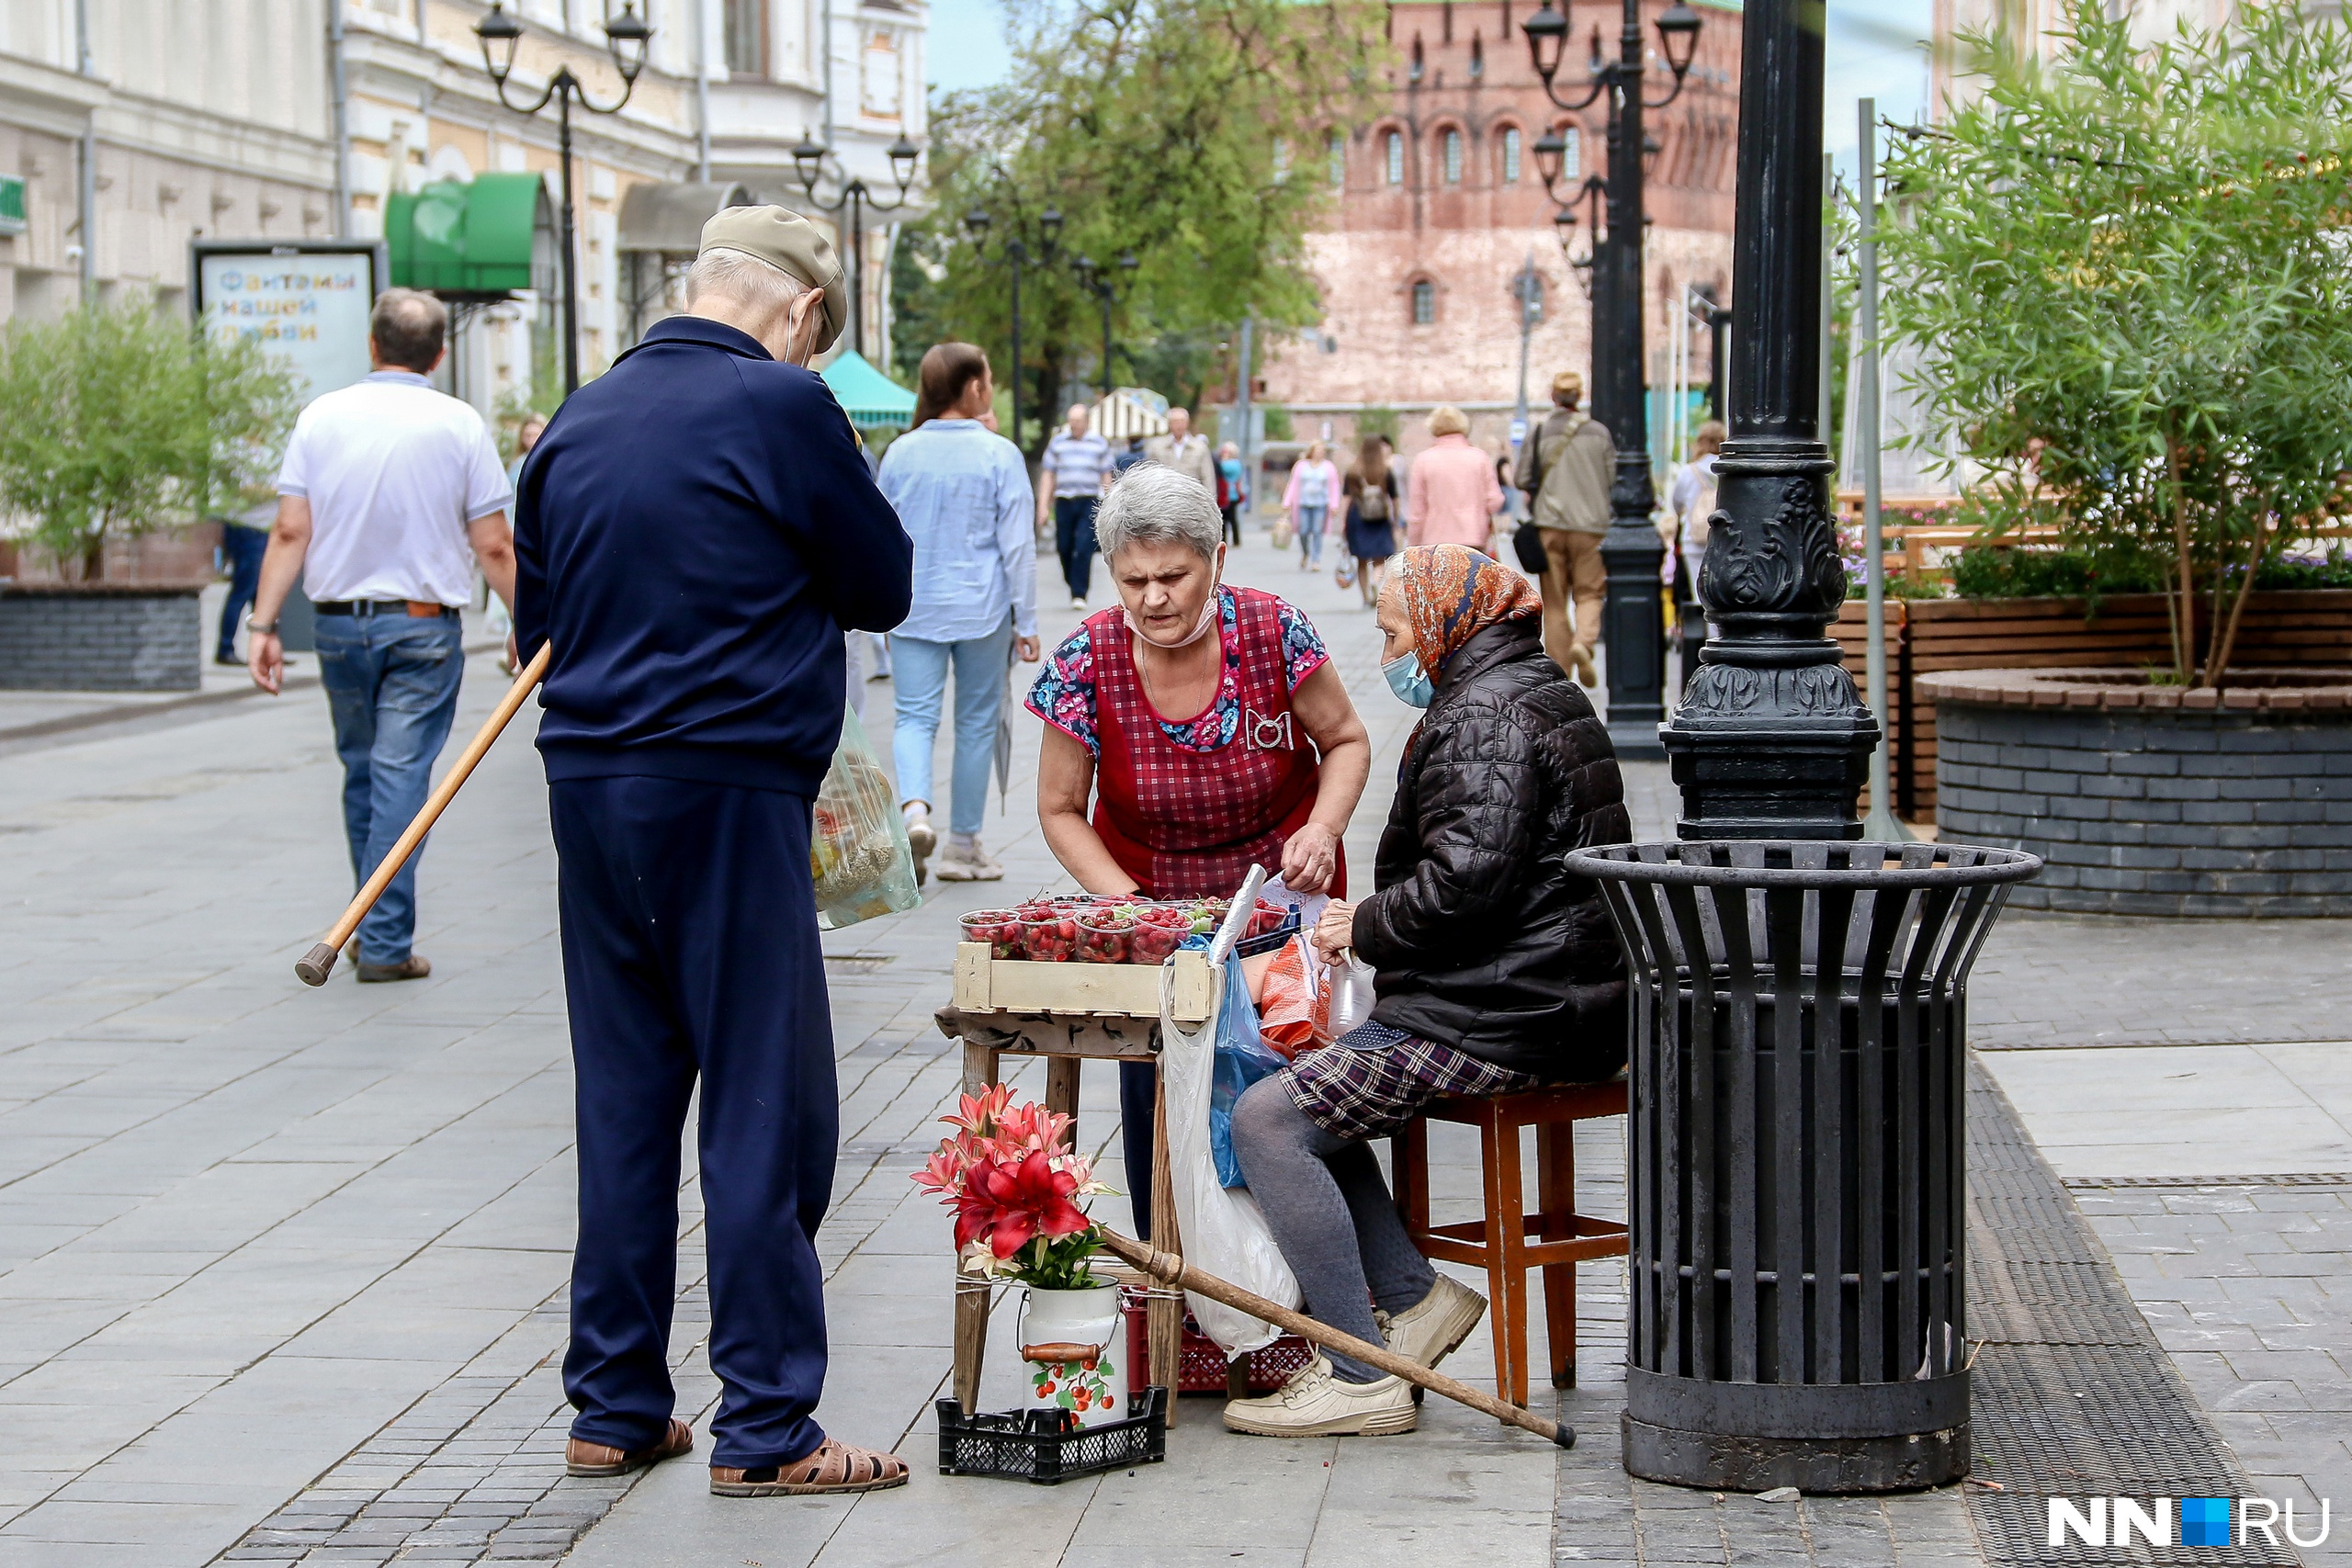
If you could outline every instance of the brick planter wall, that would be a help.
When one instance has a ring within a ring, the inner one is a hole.
[[[0,586],[0,689],[62,691],[195,691],[201,685],[201,649],[198,584],[18,584]]]
[[[2044,875],[2012,893],[2015,906],[2070,911],[2172,916],[2300,917],[2352,915],[2352,684],[2286,683],[2215,693],[2145,687],[2135,671],[1982,671],[1921,680],[1922,691],[1937,704],[1939,834],[1958,840],[2027,849],[2048,861]],[[2305,682],[2343,681],[2342,672],[2308,673]]]

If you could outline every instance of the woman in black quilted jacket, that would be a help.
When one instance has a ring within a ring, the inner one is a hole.
[[[1393,1134],[1437,1094],[1487,1095],[1613,1075],[1626,1060],[1626,982],[1622,954],[1596,885],[1566,871],[1569,852],[1631,838],[1619,772],[1606,731],[1582,692],[1541,649],[1541,600],[1521,575],[1464,546],[1411,547],[1395,559],[1379,603],[1385,676],[1399,697],[1429,711],[1408,739],[1370,897],[1328,906],[1314,940],[1328,955],[1350,949],[1375,968],[1377,1001],[1369,1022],[1252,1086],[1234,1106],[1235,1153],[1315,1317],[1431,1367],[1469,1336],[1487,1306],[1478,1293],[1433,1271],[1408,1239],[1366,1141]],[[1327,1352],[1274,1394],[1227,1405],[1227,1427],[1267,1436],[1376,1435],[1411,1430],[1417,1416],[1408,1384],[1350,1359]]]

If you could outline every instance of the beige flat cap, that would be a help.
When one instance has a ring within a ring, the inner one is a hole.
[[[1577,371],[1568,370],[1558,373],[1554,378],[1552,389],[1555,395],[1580,396],[1584,389],[1584,378]],[[707,243],[707,231],[706,231],[706,243]]]
[[[815,226],[799,215],[779,206],[727,208],[707,220],[701,231],[700,250],[725,249],[741,252],[766,262],[823,294],[824,333],[815,347],[820,354],[841,337],[848,322],[848,297],[844,274],[833,247]]]

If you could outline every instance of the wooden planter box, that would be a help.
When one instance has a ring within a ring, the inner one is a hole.
[[[2086,621],[2084,601],[2058,599],[1886,601],[1889,757],[1896,816],[1916,821],[1932,817],[1937,807],[1935,703],[1917,690],[1919,677],[1943,671],[1983,669],[2126,667],[2168,663],[2172,658],[2165,598],[2158,595],[2118,595],[2103,600],[2097,618]],[[2352,589],[2256,592],[2247,604],[2233,667],[2352,667]],[[1864,677],[1867,608],[1860,600],[1849,600],[1831,630],[1858,684]]]
[[[956,947],[954,1005],[967,1015],[991,1012],[1046,1015],[1083,1015],[1158,1020],[1161,1012],[1160,986],[1163,967],[1175,970],[1171,1016],[1185,1025],[1204,1022],[1213,1012],[1218,978],[1200,951],[1179,951],[1163,965],[1121,964],[1049,963],[992,959],[987,943],[963,942]]]

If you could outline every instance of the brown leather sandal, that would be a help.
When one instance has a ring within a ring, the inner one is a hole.
[[[686,1423],[673,1418],[670,1420],[662,1441],[648,1449],[629,1451],[573,1438],[566,1443],[567,1473],[571,1476],[588,1478],[619,1476],[690,1451],[695,1444],[692,1429]]]
[[[908,1483],[909,1465],[895,1455],[869,1450],[829,1438],[812,1453],[788,1465],[747,1469],[711,1466],[710,1492],[718,1496],[749,1497],[859,1493],[893,1488]]]

